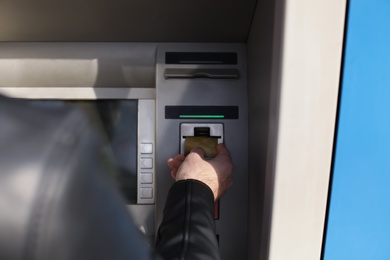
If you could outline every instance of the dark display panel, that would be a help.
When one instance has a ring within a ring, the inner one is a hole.
[[[116,180],[124,196],[129,204],[137,204],[137,140],[138,118],[138,100],[114,100],[32,100],[31,103],[38,106],[52,108],[66,106],[75,106],[83,110],[91,122],[92,126],[97,128],[107,142],[107,146],[101,149],[113,156],[118,170],[113,173]]]

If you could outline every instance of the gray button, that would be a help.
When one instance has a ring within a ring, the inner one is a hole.
[[[140,161],[140,168],[143,169],[152,169],[153,167],[153,159],[151,158],[141,158]]]
[[[153,182],[153,178],[152,173],[141,173],[140,176],[140,180],[141,184],[152,184]]]
[[[153,188],[140,188],[140,198],[143,199],[149,199],[153,198]]]
[[[153,152],[153,144],[151,143],[141,143],[140,146],[140,152],[143,154],[152,154]]]

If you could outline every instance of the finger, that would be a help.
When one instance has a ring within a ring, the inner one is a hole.
[[[180,161],[184,161],[185,160],[185,156],[182,154],[178,154],[173,158]]]
[[[182,160],[178,160],[174,158],[169,158],[167,162],[168,167],[173,170],[177,170],[183,162]]]
[[[225,155],[229,157],[231,157],[229,150],[226,148],[224,144],[221,143],[217,145],[217,149],[218,155]]]
[[[177,170],[172,170],[171,173],[171,177],[175,180],[176,180]]]

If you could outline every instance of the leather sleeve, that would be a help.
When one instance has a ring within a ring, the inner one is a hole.
[[[158,232],[156,245],[156,249],[163,259],[199,259],[203,260],[212,259],[220,259],[218,244],[215,232],[215,222],[213,217],[214,203],[212,191],[208,186],[201,182],[196,180],[177,181],[171,188],[168,195],[164,210],[163,219]]]

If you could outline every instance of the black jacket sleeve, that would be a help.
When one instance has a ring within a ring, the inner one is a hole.
[[[163,219],[158,232],[156,245],[156,249],[163,259],[199,259],[203,260],[214,259],[220,259],[217,238],[215,232],[215,222],[213,217],[214,205],[212,190],[202,182],[195,180],[177,181],[171,188],[168,194],[167,200],[165,205]]]

